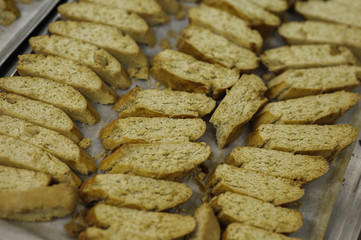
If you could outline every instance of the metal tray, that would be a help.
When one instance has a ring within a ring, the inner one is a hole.
[[[361,226],[361,191],[359,187],[361,175],[361,147],[359,141],[356,142],[341,152],[334,162],[330,163],[331,167],[328,173],[317,180],[305,186],[305,196],[294,204],[289,206],[302,212],[304,220],[302,228],[289,236],[305,239],[357,239]],[[52,239],[65,240],[72,239],[65,230],[64,226],[72,217],[67,217],[43,223],[25,223],[12,221],[0,220],[0,239],[36,240],[45,239]],[[86,151],[93,156],[101,153],[103,149],[99,137],[99,133],[103,128],[117,117],[117,113],[113,111],[111,105],[94,104],[95,109],[99,112],[102,121],[92,126],[76,123],[84,136],[91,138],[91,146]],[[206,133],[199,141],[205,142],[211,147],[213,154],[212,159],[206,161],[206,165],[210,171],[216,166],[224,161],[225,156],[236,146],[245,144],[245,138],[251,132],[247,127],[243,133],[237,140],[222,150],[218,149],[215,138],[215,129],[208,123]],[[152,27],[159,43],[165,38],[169,40],[173,48],[176,48],[176,41],[180,33],[188,24],[187,20],[176,20],[172,15],[172,22],[163,26]],[[193,189],[194,193],[189,201],[182,205],[186,214],[193,214],[194,210],[201,202],[201,197],[205,195],[191,179],[183,180]],[[350,123],[357,127],[361,127],[361,104],[360,102],[338,121],[338,123]],[[132,87],[136,85],[140,86],[144,89],[151,88],[159,88],[159,84],[151,77],[148,81],[133,80]],[[285,44],[277,33],[265,41],[266,49]],[[150,59],[162,50],[159,45],[153,48],[142,46],[143,51]],[[286,18],[290,19],[299,19],[294,13],[290,12]],[[117,89],[117,94],[122,97],[128,90],[123,90]],[[9,74],[15,74],[15,66],[9,66]],[[255,72],[261,76],[267,69],[261,68]],[[176,38],[168,37],[170,29],[175,32]],[[47,34],[47,28],[44,28],[41,34]],[[361,86],[355,90],[355,92],[361,93]],[[23,53],[31,52],[28,46]],[[82,176],[83,180],[90,178]],[[60,17],[56,15],[53,19]]]

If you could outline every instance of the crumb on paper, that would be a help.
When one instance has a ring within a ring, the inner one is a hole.
[[[264,80],[268,81],[275,77],[276,75],[273,73],[269,73],[265,74],[262,76]]]
[[[136,67],[130,67],[126,69],[126,71],[128,74],[129,78],[135,77],[133,78],[145,80],[148,79],[148,67],[144,67],[140,68]]]
[[[80,145],[78,146],[84,149],[88,148],[91,144],[91,142],[90,138],[83,138],[79,143],[78,145]]]
[[[185,19],[186,15],[186,11],[184,9],[180,10],[176,15],[176,19],[178,20],[182,20]]]
[[[161,83],[157,81],[155,81],[154,86],[156,88],[160,88],[161,87]]]
[[[203,196],[201,200],[202,200],[203,203],[205,203],[209,202],[212,198],[210,195],[206,195],[204,196]]]
[[[167,36],[168,34],[168,37],[172,38],[176,38],[176,34],[174,30],[172,29],[169,30]]]
[[[106,150],[104,149],[103,148],[102,152],[94,156],[93,158],[95,161],[106,156]]]
[[[182,213],[186,212],[186,210],[181,206],[177,206],[176,208],[177,212]]]
[[[161,40],[160,45],[162,49],[171,49],[172,48],[170,43],[168,39],[166,38],[165,38]]]

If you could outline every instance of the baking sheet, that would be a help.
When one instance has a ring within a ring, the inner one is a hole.
[[[290,236],[305,239],[356,239],[361,226],[361,192],[359,185],[361,174],[361,144],[357,141],[339,154],[335,161],[331,163],[331,168],[327,174],[306,186],[305,196],[295,204],[288,206],[302,212],[304,220],[302,228]],[[24,223],[12,221],[0,220],[0,239],[38,240],[43,239],[57,239],[62,240],[72,239],[65,230],[64,226],[72,217],[67,217],[43,223]],[[91,127],[80,123],[76,123],[84,136],[91,139],[91,147],[86,150],[92,156],[100,154],[103,150],[99,137],[100,131],[109,123],[118,117],[111,105],[93,104],[101,116],[101,121]],[[210,172],[214,167],[223,162],[226,155],[236,146],[245,145],[245,138],[251,132],[247,127],[242,135],[235,141],[222,150],[218,149],[215,138],[215,129],[208,123],[206,133],[199,141],[205,142],[211,147],[213,154],[212,159],[205,161]],[[174,49],[176,45],[176,41],[183,28],[189,24],[187,20],[178,21],[172,16],[172,22],[164,26],[152,27],[159,43],[153,48],[142,46],[143,51],[150,59],[163,49],[158,45],[164,39],[168,39]],[[192,214],[196,208],[201,202],[201,198],[205,195],[191,179],[184,180],[194,191],[191,199],[181,206],[187,214]],[[361,127],[361,103],[359,103],[337,122],[340,123],[350,123],[357,127]],[[139,85],[144,89],[151,88],[162,88],[151,76],[148,81],[134,80],[132,86]],[[277,34],[264,42],[267,48],[283,45],[282,39]],[[130,90],[116,90],[120,97]],[[267,71],[262,68],[255,72],[260,76]],[[176,37],[168,37],[170,29],[175,32]],[[357,88],[355,92],[361,93],[361,88]],[[45,28],[44,34],[48,33]],[[88,178],[83,176],[84,181]],[[341,187],[340,194],[337,194]]]
[[[29,4],[16,3],[21,13],[21,16],[15,20],[12,24],[7,27],[0,25],[0,67],[11,54],[29,34],[40,22],[56,5],[60,0],[35,0],[33,3]]]

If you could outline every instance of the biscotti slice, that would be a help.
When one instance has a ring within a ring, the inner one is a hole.
[[[49,29],[50,33],[66,37],[77,39],[97,46],[106,50],[118,60],[122,64],[134,67],[142,67],[147,68],[148,66],[147,58],[134,40],[128,35],[114,27],[96,23],[77,21],[57,21],[49,24]]]
[[[193,231],[196,226],[196,222],[193,217],[176,214],[157,212],[151,212],[142,210],[138,210],[126,208],[120,208],[113,206],[102,204],[98,204],[88,211],[86,218],[87,222],[94,227],[88,229],[80,235],[80,239],[178,239]]]
[[[79,40],[53,35],[49,36],[45,35],[43,36],[38,36],[30,38],[29,43],[35,53],[49,55],[53,55],[77,61],[84,65],[89,67],[101,77],[106,82],[112,86],[122,88],[124,89],[130,87],[131,84],[124,70],[118,61],[106,51],[92,44],[86,43]]]
[[[212,98],[208,97],[204,94],[183,92],[179,91],[151,89],[143,90],[140,87],[136,86],[124,96],[115,103],[113,109],[119,112],[119,118],[132,117],[161,117],[184,118],[193,118],[202,117],[212,111],[216,104],[216,103]]]
[[[8,26],[14,22],[17,17],[20,17],[21,14],[14,1],[12,0],[0,0],[0,23],[5,26]]]
[[[230,69],[222,67],[216,64],[212,64],[197,60],[192,56],[173,50],[168,49],[159,53],[153,58],[152,63],[151,73],[154,77],[157,80],[169,88],[179,91],[183,91],[199,93],[205,93],[210,95],[216,99],[223,96],[228,88],[232,87],[239,78],[239,72],[235,69]]]
[[[0,92],[0,113],[13,117],[19,118],[41,126],[58,132],[64,135],[69,138],[77,144],[83,137],[77,127],[74,123],[65,112],[58,108],[52,105],[42,102],[23,97],[22,96],[10,93]]]
[[[21,191],[28,190],[44,186],[48,186],[51,180],[51,176],[45,173],[26,169],[9,167],[0,165],[0,192],[7,191]]]
[[[65,3],[60,5],[57,9],[59,13],[67,19],[71,20],[80,21],[84,21],[98,23],[107,25],[115,27],[126,33],[130,36],[137,42],[146,44],[153,47],[156,43],[156,39],[154,34],[146,22],[146,21],[136,14],[125,10],[104,5],[84,2],[73,2],[71,3]]]
[[[197,224],[195,231],[192,234],[189,238],[189,240],[219,240],[221,236],[221,230],[217,219],[210,204],[206,203],[202,203],[201,206],[196,209],[194,216],[196,220]]]
[[[192,194],[192,189],[187,186],[186,184],[162,180],[156,180],[144,177],[119,174],[98,174],[82,185],[80,189],[80,197],[86,202],[100,201],[106,204],[122,207],[134,208],[143,210],[162,211],[172,208],[188,200]]]
[[[304,97],[282,101],[269,103],[257,113],[252,122],[255,128],[262,124],[266,124],[270,123],[277,124],[331,124],[337,121],[345,112],[358,103],[361,97],[358,93],[354,93],[342,91],[338,91],[338,92]]]
[[[59,182],[67,183],[73,186],[78,187],[82,182],[69,168],[67,165],[51,154],[43,150],[28,143],[22,141],[15,138],[2,135],[0,135],[0,164],[12,167],[23,168],[27,169],[46,173],[50,175],[54,179]]]
[[[148,1],[140,0],[109,0],[105,1],[101,0],[80,0],[80,2],[89,2],[97,4],[103,4],[113,8],[117,8],[136,13],[140,16],[150,25],[154,25],[168,23],[170,20],[169,16],[165,13],[158,3],[154,0],[146,0]]]
[[[212,194],[217,195],[229,191],[245,195],[259,199],[263,201],[272,203],[275,205],[281,205],[287,203],[293,202],[301,198],[304,194],[304,189],[300,189],[301,183],[291,180],[262,173],[240,168],[226,164],[222,164],[217,167],[209,178],[207,184],[208,188],[211,190]]]
[[[356,27],[349,26],[341,24],[315,21],[304,21],[302,22],[289,22],[284,24],[280,26],[278,30],[281,36],[290,44],[325,44],[323,43],[338,45],[343,45],[349,48],[356,54],[361,57],[361,29]]]
[[[175,14],[179,12],[181,8],[181,7],[180,3],[176,0],[156,0],[157,2],[167,13],[171,14]]]
[[[320,177],[328,171],[329,167],[327,160],[320,156],[296,155],[295,154],[281,151],[257,148],[250,147],[238,146],[232,150],[232,151],[226,158],[225,163],[236,166],[243,169],[261,172],[266,174],[303,182],[310,182]]]
[[[318,20],[322,21],[329,22],[339,23],[351,26],[361,27],[361,16],[359,13],[360,9],[348,5],[344,3],[340,3],[335,1],[308,1],[306,2],[300,1],[295,4],[295,10],[308,20]]]
[[[288,7],[288,3],[287,0],[251,0],[253,3],[263,8],[264,9],[277,14],[278,15],[279,15],[286,11]]]
[[[0,218],[3,218],[12,220],[29,222],[44,221],[49,221],[55,217],[63,217],[71,214],[75,210],[77,201],[77,196],[73,188],[66,184],[57,184],[59,185],[45,186],[23,191],[0,191]]]
[[[140,143],[163,142],[182,142],[195,141],[201,137],[205,133],[206,127],[206,123],[201,119],[174,119],[163,117],[146,118],[140,117],[128,117],[130,118],[116,119],[102,130],[100,137],[103,141],[104,148],[112,150],[118,146],[125,143]]]
[[[271,49],[265,51],[261,56],[261,60],[268,70],[272,72],[278,72],[283,71],[289,69],[308,68],[313,67],[322,67],[340,65],[358,65],[359,63],[357,59],[350,50],[344,47],[338,46],[334,46],[326,44],[322,44],[318,45],[300,45],[284,46]]]
[[[253,52],[237,45],[226,38],[220,35],[213,33],[212,31],[202,27],[194,25],[188,25],[183,31],[179,39],[179,51],[191,55],[199,60],[211,63],[215,63],[227,68],[233,69],[234,68],[241,72],[248,72],[257,68],[259,59]]]
[[[238,222],[273,232],[282,233],[289,233],[297,231],[303,224],[302,214],[298,211],[286,208],[274,206],[274,205],[251,197],[233,193],[227,192],[212,199],[211,204],[214,208],[218,218],[222,223],[226,225],[234,222]]]
[[[279,75],[268,82],[269,89],[266,94],[269,98],[277,98],[278,100],[282,100],[301,97],[305,96],[331,92],[341,90],[350,90],[360,85],[361,77],[361,67],[357,66],[339,65],[341,66],[336,66],[320,68],[298,69],[292,70],[288,70]]]
[[[358,0],[346,0],[348,1],[340,0],[330,0],[328,1],[335,2],[336,2],[344,4],[349,6],[353,8],[357,8],[361,9],[361,2]]]
[[[13,77],[0,78],[0,89],[4,91],[21,95],[32,99],[41,101],[55,106],[61,109],[73,119],[91,125],[100,121],[99,115],[94,108],[85,98],[82,94],[69,85],[48,79],[36,77],[12,76]]]
[[[262,80],[257,75],[248,75],[244,74],[238,82],[234,85],[221,102],[211,117],[210,122],[216,127],[216,135],[218,147],[221,149],[226,145],[236,139],[241,133],[245,124],[249,121],[259,108],[267,102],[267,98],[263,98],[263,94],[267,89]]]
[[[17,70],[21,76],[41,77],[44,78],[51,79],[58,82],[70,85],[84,95],[89,100],[92,102],[97,102],[103,104],[115,103],[117,97],[115,92],[102,81],[90,68],[83,65],[76,61],[51,55],[46,56],[41,54],[25,54],[18,56],[19,60],[17,66]]]
[[[0,134],[16,138],[40,148],[52,154],[64,162],[72,169],[78,172],[86,175],[90,172],[96,172],[96,165],[93,159],[85,151],[72,141],[58,132],[39,126],[18,118],[14,118],[6,115],[0,115]]]
[[[216,33],[223,36],[242,47],[246,48],[250,50],[254,51],[259,54],[262,50],[263,41],[262,37],[259,32],[250,28],[248,22],[229,13],[213,7],[203,4],[201,4],[200,7],[195,8],[195,7],[190,8],[188,13],[189,21],[192,24],[198,25],[211,30]]]
[[[227,227],[224,233],[223,232],[222,240],[260,240],[258,239],[267,240],[300,240],[302,239],[296,238],[288,237],[284,235],[264,230],[263,229],[244,224],[236,222],[227,226]]]
[[[247,146],[257,147],[295,153],[296,154],[319,155],[324,157],[329,160],[334,158],[340,151],[357,139],[358,133],[358,129],[349,124],[329,125],[292,125],[270,124],[263,124],[258,127],[257,130],[248,136],[247,141]]]
[[[204,143],[192,142],[185,142],[183,143],[168,143],[128,144],[124,144],[108,156],[102,160],[99,166],[99,170],[111,173],[125,173],[153,178],[157,179],[174,180],[180,179],[209,158],[211,154],[210,147]]]

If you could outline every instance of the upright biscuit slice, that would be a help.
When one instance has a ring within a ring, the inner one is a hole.
[[[36,125],[24,120],[4,115],[0,115],[0,134],[16,138],[40,148],[45,151],[50,153],[61,160],[74,170],[83,174],[88,174],[96,171],[96,166],[94,160],[85,151],[72,141],[59,133],[41,126]]]
[[[197,93],[191,93],[178,91],[151,89],[143,90],[139,87],[135,87],[124,96],[117,101],[114,105],[114,110],[119,111],[119,118],[132,117],[161,117],[184,118],[202,117],[212,111],[215,106],[216,102],[212,99],[203,94]]]
[[[229,191],[249,196],[266,202],[270,202],[276,205],[280,205],[298,200],[304,195],[304,189],[300,189],[301,183],[291,180],[279,177],[276,177],[262,173],[244,169],[225,164],[222,164],[217,167],[209,178],[207,184],[213,194],[216,195]]]
[[[83,137],[77,127],[64,111],[52,105],[38,101],[23,97],[19,95],[4,92],[0,92],[0,113],[13,117],[19,118],[44,127],[58,132],[64,135],[76,143],[78,143]]]
[[[334,1],[306,1],[308,2],[298,1],[295,6],[295,10],[307,19],[310,20],[318,20],[328,22],[340,23],[351,26],[361,27],[361,17],[359,13],[359,9],[348,5],[347,4]]]
[[[95,226],[86,229],[81,235],[79,239],[176,239],[186,235],[195,229],[196,223],[193,217],[189,216],[184,216],[176,214],[144,211],[125,208],[120,208],[103,204],[98,204],[87,212],[86,220],[89,224]]]
[[[91,68],[95,72],[106,82],[115,87],[124,88],[130,87],[130,82],[124,70],[118,61],[106,51],[94,45],[77,40],[54,35],[49,36],[46,35],[42,36],[33,37],[28,41],[35,53],[49,55],[53,55],[77,61]]]
[[[99,170],[111,173],[126,173],[158,179],[177,180],[183,177],[192,170],[209,158],[211,153],[210,147],[203,143],[197,143],[190,142],[186,143],[169,143],[129,144],[125,144],[120,147],[111,154],[102,160],[99,167]]]
[[[244,74],[241,78],[232,88],[219,105],[211,117],[210,121],[216,128],[216,135],[218,147],[221,149],[226,145],[236,139],[241,133],[244,126],[267,100],[266,98],[263,98],[263,94],[267,89],[261,79],[255,75],[248,75]]]
[[[97,46],[104,49],[114,56],[121,64],[123,64],[134,67],[143,67],[147,68],[148,66],[147,58],[137,44],[132,38],[115,27],[109,26],[102,24],[89,22],[77,21],[57,21],[49,24],[49,29],[50,33],[66,37],[77,39]]]
[[[15,138],[2,135],[0,135],[0,164],[12,167],[24,168],[27,169],[46,173],[50,175],[55,181],[66,183],[73,186],[78,187],[82,181],[71,171],[67,165],[62,162],[57,158],[51,154],[46,152],[45,151],[30,144],[22,141]]]
[[[103,141],[103,146],[107,149],[112,150],[118,146],[125,143],[140,143],[163,142],[182,142],[195,141],[203,135],[206,129],[206,123],[201,119],[174,119],[163,117],[148,118],[136,117],[131,117],[123,119],[116,119],[102,130],[100,137]]]
[[[49,221],[55,217],[63,217],[71,214],[76,209],[77,196],[72,186],[64,184],[57,184],[59,185],[47,186],[21,191],[9,191],[0,192],[0,218],[10,219],[12,220],[29,222],[44,221]]]
[[[197,60],[191,56],[174,50],[167,49],[159,53],[153,58],[152,63],[151,73],[154,77],[157,80],[166,86],[174,90],[208,94],[216,99],[223,96],[228,88],[232,87],[239,78],[239,72],[235,69],[227,69],[216,64],[212,64]]]
[[[221,66],[233,69],[234,68],[241,72],[248,72],[257,68],[259,60],[255,54],[251,51],[241,47],[231,42],[226,38],[220,35],[218,35],[207,29],[196,25],[189,25],[184,29],[180,38],[179,39],[179,51],[191,55],[200,60],[221,65]]]
[[[266,94],[269,98],[276,98],[280,100],[302,97],[305,96],[331,92],[341,90],[349,90],[361,84],[361,67],[357,66],[339,65],[341,66],[335,66],[320,68],[296,69],[288,70],[279,75],[268,82],[269,89]]]
[[[361,97],[358,93],[354,93],[342,91],[319,95],[309,96],[276,102],[272,102],[268,104],[258,112],[253,121],[253,126],[257,127],[262,124],[272,123],[277,124],[332,124],[353,106],[357,104],[361,98]]]
[[[120,207],[126,207],[144,210],[150,210],[161,211],[172,208],[188,200],[192,194],[192,190],[186,185],[187,184],[161,180],[156,180],[144,177],[119,174],[99,174],[89,180],[81,186],[80,193],[81,198],[86,202],[100,201],[110,205],[114,205]]]
[[[282,233],[289,233],[297,231],[302,225],[302,214],[298,211],[281,207],[277,207],[272,204],[250,197],[233,193],[227,192],[212,199],[211,203],[214,208],[218,218],[223,224],[228,224],[234,222],[238,222],[273,232]]]
[[[100,121],[99,115],[91,104],[86,100],[82,94],[67,84],[60,83],[49,79],[34,77],[12,76],[13,77],[0,78],[0,89],[4,91],[21,95],[32,99],[41,101],[55,106],[61,109],[69,115],[73,119],[91,125]]]
[[[106,5],[110,7],[114,7],[118,8],[138,14],[140,16],[150,25],[164,24],[170,21],[170,19],[160,6],[155,0],[146,0],[148,1],[140,0],[109,0],[105,1],[101,0],[80,0],[80,2],[90,2],[98,4],[102,4]]]
[[[287,237],[287,236],[269,231],[263,230],[263,229],[244,224],[235,222],[227,226],[226,230],[223,234],[222,240],[256,240],[260,239],[267,240],[302,240],[298,238]]]
[[[116,100],[116,93],[109,87],[89,68],[73,60],[49,55],[47,56],[39,54],[25,54],[17,56],[19,59],[17,69],[21,76],[25,76],[40,77],[49,79],[72,86],[80,92],[92,102],[97,102],[104,104],[114,103]]]
[[[298,154],[317,155],[323,156],[327,159],[332,159],[343,149],[357,139],[358,133],[358,129],[349,124],[329,125],[292,125],[270,124],[264,124],[259,126],[255,132],[248,136],[247,141],[247,146],[259,147],[269,149],[279,150]]]
[[[324,22],[316,21],[304,21],[302,22],[293,22],[283,23],[278,30],[281,36],[290,44],[331,44],[345,46],[351,49],[357,56],[361,56],[361,29],[357,27],[354,27],[341,24]]]
[[[320,177],[328,171],[329,167],[328,162],[323,157],[319,156],[297,155],[290,153],[281,151],[249,147],[239,146],[232,150],[232,151],[226,158],[225,163],[245,169],[264,173],[266,174],[303,182],[310,182]]]
[[[251,50],[257,53],[261,53],[263,42],[262,36],[256,30],[252,30],[249,26],[248,22],[229,13],[213,7],[203,4],[201,4],[200,7],[195,8],[195,7],[190,8],[188,15],[190,24],[198,25],[211,30],[214,32],[223,36],[235,43],[243,47]]]
[[[62,4],[58,8],[58,12],[67,19],[71,20],[92,22],[97,23],[113,26],[118,28],[122,31],[126,33],[130,36],[137,42],[146,44],[153,47],[156,43],[156,39],[154,34],[145,21],[141,17],[134,13],[130,13],[126,10],[103,5],[84,2],[77,3],[76,2]]]
[[[283,71],[289,69],[308,68],[313,67],[321,67],[340,65],[342,64],[347,65],[358,65],[359,63],[356,58],[350,50],[344,47],[340,47],[325,44],[321,45],[302,45],[284,46],[272,49],[266,50],[262,56],[261,54],[261,61],[265,64],[269,71],[274,72],[278,72]]]

